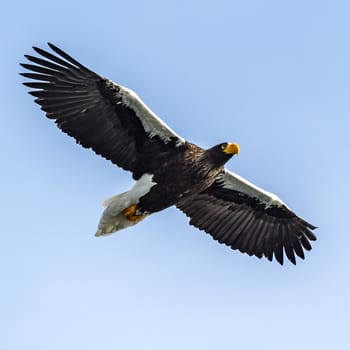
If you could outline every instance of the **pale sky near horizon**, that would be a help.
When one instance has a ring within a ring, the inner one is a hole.
[[[70,2],[63,0],[59,2],[41,1],[4,3],[0,16],[2,97],[1,156],[1,210],[2,216],[0,270],[0,348],[12,350],[169,349],[347,349],[350,307],[349,253],[350,139],[349,97],[350,91],[350,3],[346,1],[156,1],[126,1]],[[101,200],[128,189],[134,183],[129,174],[78,145],[47,119],[23,86],[19,63],[24,61],[23,54],[33,54],[32,45],[46,48],[49,40],[92,70],[136,91],[150,108],[181,136],[206,148],[225,140],[240,143],[241,154],[230,161],[226,166],[264,189],[277,194],[297,213],[318,227],[312,251],[294,266],[288,262],[282,265],[242,254],[217,243],[208,235],[188,225],[188,219],[173,207],[154,215],[134,227],[105,238],[94,238],[97,223],[102,212]]]

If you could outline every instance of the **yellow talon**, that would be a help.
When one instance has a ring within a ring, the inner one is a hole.
[[[136,214],[137,206],[136,204],[133,204],[123,210],[122,213],[126,218],[127,220],[135,222],[141,220],[146,216],[144,215],[138,215]]]

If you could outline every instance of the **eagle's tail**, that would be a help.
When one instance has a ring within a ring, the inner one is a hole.
[[[127,227],[134,225],[150,214],[138,212],[137,207],[140,198],[147,193],[155,183],[152,182],[152,176],[148,174],[144,174],[135,184],[130,191],[125,192],[112,197],[104,201],[103,204],[106,208],[103,213],[98,226],[98,229],[95,236],[100,236],[107,235]]]
[[[129,220],[125,214],[125,210],[127,210],[130,206],[135,205],[131,200],[129,192],[124,192],[124,193],[114,196],[104,201],[103,204],[106,208],[103,213],[99,223],[97,232],[96,232],[95,236],[107,235],[122,229],[136,224],[140,220]]]

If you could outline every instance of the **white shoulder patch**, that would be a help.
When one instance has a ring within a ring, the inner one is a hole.
[[[139,97],[133,90],[117,85],[121,88],[119,94],[121,95],[122,103],[126,106],[132,109],[140,120],[147,134],[151,137],[155,136],[159,136],[165,143],[169,142],[173,137],[178,138],[177,145],[182,145],[186,140],[178,135],[157,116],[151,110]]]
[[[247,180],[240,176],[232,172],[225,169],[225,173],[219,175],[217,181],[221,184],[223,188],[231,189],[245,194],[250,197],[255,198],[266,206],[266,207],[277,206],[279,207],[283,205],[287,207],[285,203],[278,197],[274,194],[264,190],[253,184]]]

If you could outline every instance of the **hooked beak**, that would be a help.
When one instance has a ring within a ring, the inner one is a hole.
[[[238,144],[234,143],[229,143],[224,149],[223,151],[224,153],[230,155],[228,154],[236,155],[234,154],[239,154],[240,152],[240,148]]]

